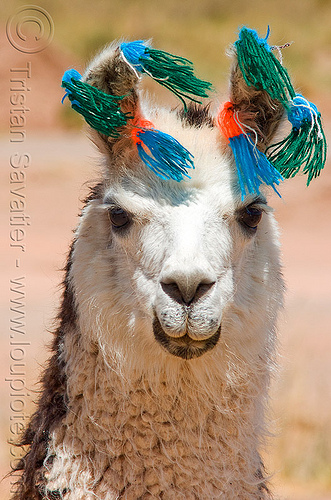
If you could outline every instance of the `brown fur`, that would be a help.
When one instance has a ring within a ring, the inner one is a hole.
[[[237,63],[235,63],[232,70],[230,82],[231,93],[230,94],[230,100],[233,102],[235,110],[239,111],[239,118],[242,123],[252,128],[256,131],[258,139],[258,146],[263,152],[269,144],[271,140],[274,136],[280,123],[284,113],[284,109],[280,102],[271,98],[267,92],[263,90],[259,90],[254,87],[247,85],[244,79]]]
[[[43,488],[43,464],[46,456],[49,434],[66,413],[66,385],[65,366],[61,356],[64,337],[67,331],[75,326],[76,316],[73,294],[68,281],[71,264],[71,258],[74,242],[70,250],[65,270],[65,278],[63,282],[64,290],[60,312],[58,316],[59,326],[55,333],[54,339],[51,348],[53,354],[48,363],[41,380],[41,395],[37,404],[37,408],[18,446],[28,445],[29,449],[24,457],[19,462],[14,472],[23,471],[21,479],[17,485],[17,491],[12,500],[38,500],[43,498],[42,492]]]
[[[103,59],[102,63],[87,70],[84,80],[91,85],[96,87],[106,93],[118,96],[128,95],[128,99],[136,101],[137,96],[131,93],[136,86],[138,81],[136,74],[134,73],[124,61],[120,55],[119,49],[117,47],[111,57]]]
[[[22,476],[17,485],[17,490],[12,500],[41,500],[43,496],[43,486],[44,482],[43,467],[46,456],[50,431],[58,424],[67,412],[66,395],[66,384],[65,365],[62,355],[64,336],[76,328],[76,311],[73,291],[68,279],[72,263],[72,257],[75,241],[73,241],[68,256],[66,265],[64,269],[65,275],[62,285],[63,289],[62,301],[57,319],[59,325],[55,332],[51,350],[53,354],[48,363],[40,382],[41,386],[41,395],[37,404],[37,408],[18,446],[29,446],[27,453],[20,461],[12,473],[22,471]],[[101,196],[102,182],[90,187],[89,194],[84,201],[84,205]],[[52,500],[61,497],[55,491]]]
[[[189,126],[199,128],[203,126],[203,125],[207,125],[211,127],[215,126],[214,120],[210,113],[210,104],[203,106],[196,103],[189,103],[186,111],[183,107],[178,113],[178,114],[182,121]]]

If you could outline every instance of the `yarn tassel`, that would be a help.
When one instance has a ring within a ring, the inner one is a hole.
[[[311,180],[319,175],[325,164],[327,147],[326,140],[321,121],[321,116],[314,104],[308,101],[298,93],[293,100],[292,104],[288,112],[288,119],[292,125],[292,129],[289,135],[283,140],[269,147],[266,152],[269,159],[281,173],[286,178],[294,177],[302,168],[303,173],[307,175],[307,186],[309,186]]]
[[[264,39],[259,37],[255,31],[244,27],[240,32],[239,39],[235,44],[237,51],[238,63],[247,84],[266,91],[272,99],[278,100],[284,107],[292,127],[290,134],[283,140],[270,146],[266,152],[267,158],[279,171],[286,178],[293,177],[302,169],[303,173],[307,175],[307,185],[309,185],[312,179],[318,176],[325,165],[327,148],[325,136],[322,126],[320,114],[315,105],[299,94],[296,94],[287,71],[272,53],[267,41],[269,34],[269,27],[267,35]]]
[[[120,49],[126,62],[138,72],[147,74],[153,79],[174,93],[183,103],[186,110],[186,104],[183,98],[187,98],[195,102],[201,102],[197,98],[203,98],[208,97],[208,92],[212,86],[209,82],[198,79],[194,74],[193,63],[187,59],[177,56],[161,50],[154,49],[148,45],[146,41],[139,40],[132,42],[120,44]]]
[[[123,113],[120,108],[121,100],[126,96],[115,96],[107,94],[88,84],[81,81],[81,76],[78,71],[72,69],[65,72],[62,79],[62,87],[66,88],[66,93],[63,98],[62,103],[67,96],[71,102],[72,108],[83,116],[88,124],[94,129],[107,136],[117,139],[120,135],[118,129],[126,125],[128,119],[134,118],[128,113]]]
[[[139,120],[133,129],[131,134],[134,141],[136,143],[139,155],[142,160],[156,175],[165,180],[172,179],[180,182],[184,176],[190,178],[187,171],[188,168],[194,168],[193,157],[191,153],[179,143],[176,139],[169,135],[153,128],[152,123],[146,120]]]
[[[267,91],[271,98],[279,100],[287,110],[289,101],[295,97],[295,92],[288,73],[277,58],[273,54],[267,41],[270,32],[269,27],[265,38],[260,38],[255,30],[244,27],[239,34],[239,38],[235,43],[237,54],[238,63],[243,76],[248,86],[253,86],[258,89]]]
[[[243,127],[240,122],[231,102],[226,102],[218,116],[218,124],[223,134],[228,140],[234,155],[238,176],[242,200],[248,195],[259,195],[260,185],[263,183],[272,187],[276,193],[280,196],[275,186],[278,185],[283,178],[266,157],[265,154],[259,151],[249,135],[245,132]]]

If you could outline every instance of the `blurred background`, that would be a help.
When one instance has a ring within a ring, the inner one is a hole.
[[[331,131],[331,0],[250,0],[197,0],[183,1],[95,0],[91,2],[74,0],[39,0],[32,18],[23,1],[5,1],[1,3],[0,26],[0,152],[1,286],[0,307],[1,334],[0,341],[0,477],[8,472],[12,449],[8,444],[31,411],[37,395],[35,383],[48,353],[46,347],[49,343],[60,294],[61,272],[83,197],[87,191],[85,182],[97,178],[97,154],[85,136],[80,116],[61,103],[63,92],[59,85],[64,71],[72,67],[82,71],[89,60],[102,46],[116,38],[141,39],[153,38],[154,46],[194,60],[197,75],[212,82],[218,90],[216,100],[226,100],[230,61],[225,50],[236,40],[239,28],[244,25],[257,29],[261,36],[271,27],[270,44],[277,45],[293,42],[290,47],[283,50],[284,63],[289,70],[296,88],[317,106],[322,113],[327,137]],[[266,444],[265,460],[269,471],[275,473],[273,480],[276,498],[292,500],[331,500],[331,170],[328,164],[320,177],[307,190],[304,178],[300,176],[281,185],[282,199],[273,196],[270,201],[280,225],[285,280],[287,284],[286,306],[279,324],[279,370],[274,379],[269,416],[273,435]],[[10,185],[11,160],[28,163],[18,186],[24,200],[23,247],[10,247]],[[145,86],[166,104],[176,104],[167,93],[145,81]],[[10,482],[8,478],[0,483],[0,500],[9,499]],[[21,351],[13,353],[10,336],[17,319],[14,341],[19,339]],[[12,102],[16,88],[26,95],[24,103]],[[10,311],[10,299],[21,298],[19,311]],[[10,373],[18,373],[24,387],[15,386]],[[21,410],[12,406],[18,396],[23,401]],[[23,142],[14,142],[19,136]]]

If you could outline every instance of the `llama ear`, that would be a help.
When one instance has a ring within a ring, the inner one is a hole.
[[[276,187],[283,178],[275,167],[269,161],[264,153],[272,140],[275,134],[284,114],[284,108],[280,102],[271,98],[265,90],[247,84],[244,78],[236,57],[232,68],[230,80],[230,101],[224,104],[216,118],[221,131],[228,141],[234,155],[242,201],[248,195],[259,195],[261,184],[270,185],[278,195],[279,194]]]
[[[194,73],[193,63],[186,59],[152,47],[149,41],[138,40],[133,42],[112,44],[93,60],[82,78],[76,70],[68,70],[63,77],[62,86],[66,88],[68,97],[71,101],[74,109],[84,116],[91,127],[107,136],[113,137],[117,136],[117,129],[128,120],[132,120],[131,125],[135,126],[137,121],[143,118],[138,111],[138,95],[136,89],[140,75],[146,74],[175,94],[182,102],[186,111],[186,99],[201,103],[200,99],[208,96],[212,86],[209,82],[197,78]]]
[[[261,183],[274,187],[281,179],[295,176],[301,169],[307,176],[307,185],[319,175],[326,162],[326,140],[321,121],[321,116],[315,105],[294,91],[288,72],[272,52],[275,47],[268,45],[269,29],[265,38],[260,38],[256,31],[243,27],[239,34],[239,39],[234,43],[235,61],[231,77],[230,102],[225,103],[218,116],[218,123],[223,133],[228,140],[235,158],[241,190],[242,198],[249,194],[258,194]],[[285,111],[293,129],[286,138],[278,142],[270,144]]]
[[[267,160],[286,178],[295,176],[300,170],[307,175],[307,185],[319,175],[325,164],[327,147],[320,114],[316,106],[301,95],[296,93],[288,73],[281,61],[273,53],[274,49],[278,47],[279,53],[282,47],[269,46],[268,39],[270,32],[269,27],[265,38],[261,38],[255,30],[244,27],[240,30],[239,38],[235,43],[236,61],[231,80],[231,93],[234,121],[238,123],[249,142],[252,131],[255,136],[255,143],[261,151],[266,153]],[[283,114],[282,109],[293,128],[287,137],[276,143],[270,144]]]
[[[271,98],[267,91],[262,89],[260,90],[253,86],[249,86],[246,82],[244,78],[238,63],[237,58],[235,58],[231,72],[230,83],[230,101],[232,102],[234,110],[237,114],[239,122],[252,132],[255,137],[253,138],[258,148],[263,152],[269,146],[281,122],[284,115],[284,108],[279,101]]]
[[[120,100],[120,107],[122,112],[127,113],[134,117],[137,113],[139,104],[137,89],[138,80],[139,80],[137,73],[126,63],[122,56],[119,43],[114,42],[105,48],[100,54],[95,57],[87,68],[81,80],[101,91]]]

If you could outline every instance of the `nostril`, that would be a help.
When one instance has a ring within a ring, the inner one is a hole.
[[[215,281],[211,282],[205,283],[202,282],[199,284],[196,290],[195,297],[197,299],[201,298],[204,295],[215,285]]]
[[[160,283],[163,290],[167,295],[177,302],[181,304],[190,305],[194,301],[198,300],[210,290],[214,285],[216,281],[202,281],[197,284],[186,279],[179,282],[165,280]]]
[[[168,296],[174,300],[179,303],[183,303],[183,298],[180,290],[178,286],[175,282],[160,282],[161,286],[163,290]]]

